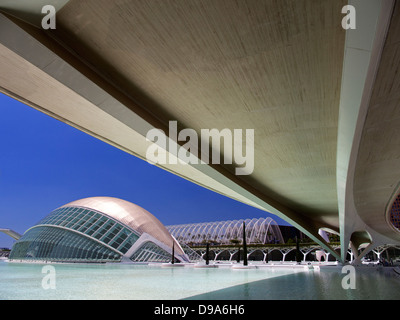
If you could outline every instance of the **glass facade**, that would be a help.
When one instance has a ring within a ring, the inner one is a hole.
[[[171,254],[167,253],[166,251],[162,249],[158,246],[151,242],[147,242],[139,248],[131,258],[132,261],[139,262],[145,262],[149,261],[154,262],[167,262],[171,261]]]
[[[126,253],[139,237],[137,233],[111,218],[102,213],[87,208],[71,207],[62,207],[55,210],[42,220],[34,227],[28,230],[19,240],[15,245],[10,256],[11,259],[45,260],[57,261],[96,262],[119,261],[124,253]]]
[[[55,227],[46,227],[42,226],[30,229],[14,246],[9,258],[16,260],[35,260],[61,262],[97,262],[118,261],[122,258],[120,254],[89,238],[74,232],[68,230]]]
[[[171,255],[151,241],[147,241],[135,252],[127,254],[129,250],[140,237],[141,233],[111,215],[85,207],[66,205],[55,210],[27,231],[14,245],[10,255],[11,260],[62,262],[120,262],[124,256],[135,262],[159,262],[170,261]]]
[[[62,207],[57,209],[38,223],[38,225],[54,225],[74,230],[98,240],[110,246],[123,254],[127,252],[130,247],[136,242],[140,235],[133,230],[127,227],[119,222],[104,214],[87,208],[71,207]]]

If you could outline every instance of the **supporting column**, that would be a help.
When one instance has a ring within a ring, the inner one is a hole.
[[[380,256],[383,251],[379,251],[379,248],[378,250],[374,250],[372,251],[376,254],[378,262],[380,260]]]
[[[228,251],[230,255],[230,257],[229,261],[233,261],[232,260],[233,255],[238,251],[232,251],[234,252]]]
[[[352,255],[352,260],[351,264],[354,265],[360,265],[361,263],[361,261],[359,257],[358,250],[350,240],[350,244]]]
[[[360,254],[359,257],[360,260],[368,253],[376,246],[374,242],[370,243],[367,247],[366,246]]]
[[[282,262],[286,261],[285,260],[285,259],[287,252],[282,252],[284,251],[279,250],[282,254],[283,255]]]
[[[341,259],[344,263],[351,235],[356,230],[367,230],[364,222],[358,214],[355,206],[354,195],[354,183],[355,171],[362,134],[370,104],[370,98],[382,53],[395,2],[390,0],[350,0],[349,4],[354,6],[357,11],[357,29],[346,29],[346,38],[339,108],[337,160],[337,186],[341,249]],[[375,234],[371,235],[375,238]]]
[[[268,261],[266,261],[268,254],[268,249],[266,252],[262,251],[264,258],[263,256],[263,261],[264,263],[268,263]]]
[[[350,254],[350,261],[348,262],[352,263],[353,259],[353,255],[354,257],[352,250],[348,250],[347,253]]]

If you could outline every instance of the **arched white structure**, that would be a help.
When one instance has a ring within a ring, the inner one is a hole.
[[[246,240],[248,244],[257,243],[267,243],[274,242],[283,243],[284,240],[278,225],[272,218],[268,217],[267,218],[251,219],[246,219],[210,222],[187,224],[167,226],[167,228],[172,235],[181,243],[185,243],[200,244],[209,241],[215,242],[221,244],[230,244],[232,240],[241,240],[242,238],[243,222],[245,222],[246,228]]]

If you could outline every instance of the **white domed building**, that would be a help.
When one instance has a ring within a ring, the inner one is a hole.
[[[172,251],[176,260],[180,262],[189,262],[188,258],[179,244],[159,220],[143,208],[127,201],[110,197],[93,197],[74,201],[56,209],[34,226],[28,229],[24,234],[14,245],[10,254],[10,261],[84,262],[119,262],[123,261],[142,262],[164,262],[171,261]]]

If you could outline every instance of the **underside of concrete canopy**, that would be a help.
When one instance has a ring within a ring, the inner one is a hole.
[[[146,139],[149,130],[157,128],[169,135],[169,142],[165,147],[166,154],[176,160],[180,146],[186,143],[193,159],[203,159],[209,150],[201,148],[201,129],[254,129],[254,136],[238,144],[233,143],[233,149],[254,144],[254,169],[238,176],[236,169],[242,165],[224,149],[220,149],[221,163],[211,161],[185,164],[176,161],[156,164],[164,169],[211,190],[281,217],[304,232],[338,259],[344,261],[349,243],[358,250],[365,243],[368,248],[385,243],[398,244],[400,233],[387,219],[387,211],[400,183],[400,136],[397,129],[400,123],[400,29],[399,4],[393,0],[325,1],[303,0],[246,0],[235,2],[229,0],[183,1],[179,0],[149,1],[100,0],[38,1],[0,1],[0,91],[28,105],[144,160],[153,142]],[[42,29],[43,5],[54,5],[56,29]],[[342,21],[346,14],[341,11],[345,5],[354,6],[356,14],[356,29],[343,29]],[[178,141],[168,125],[176,120],[178,132],[188,127],[197,133],[197,139]],[[342,244],[340,256],[321,235],[321,230],[338,233]]]

